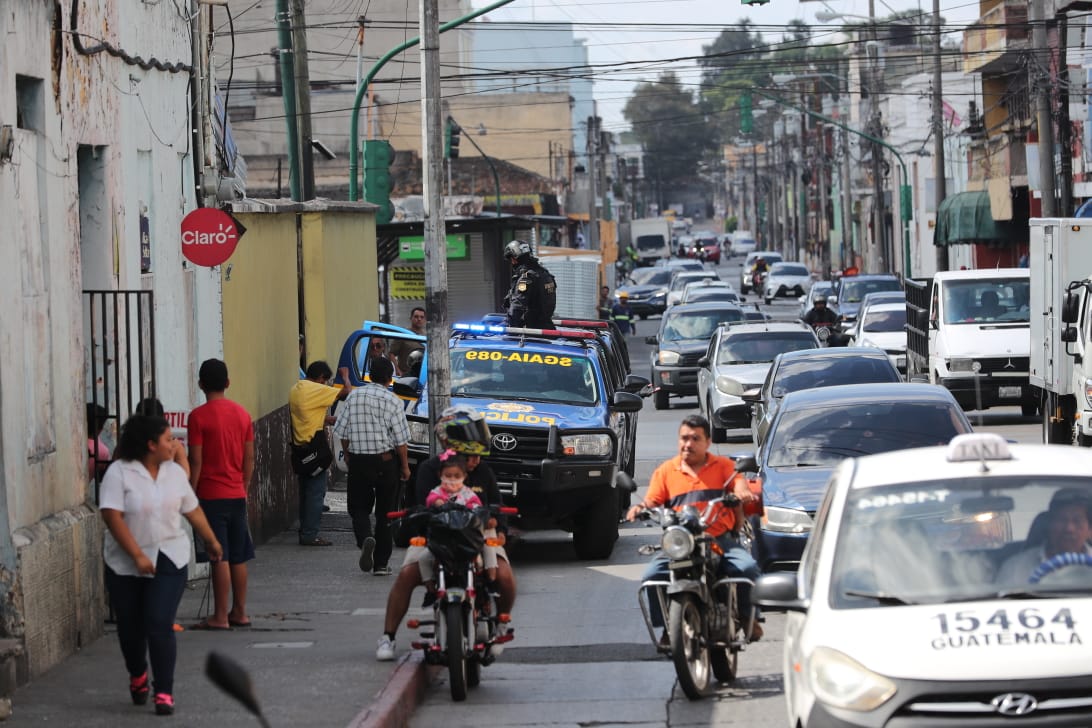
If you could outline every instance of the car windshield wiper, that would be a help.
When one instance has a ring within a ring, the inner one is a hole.
[[[1062,597],[1074,597],[1089,596],[1092,592],[1088,590],[1056,589],[1044,589],[1032,591],[1025,589],[1010,589],[994,593],[988,596],[993,598],[1004,599],[1046,599]]]
[[[884,605],[893,605],[897,606],[913,604],[913,602],[885,592],[871,592],[849,589],[843,592],[843,596],[873,599]]]

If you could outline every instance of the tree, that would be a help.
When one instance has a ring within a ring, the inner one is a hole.
[[[706,151],[715,148],[716,140],[692,91],[683,87],[674,72],[665,72],[654,82],[648,82],[638,85],[623,110],[623,114],[631,125],[633,133],[645,151],[646,177],[665,185],[688,181],[694,177],[698,162]]]

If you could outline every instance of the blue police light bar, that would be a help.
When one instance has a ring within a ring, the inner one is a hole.
[[[508,331],[507,327],[502,326],[478,324],[479,323],[454,323],[452,326],[453,330],[462,331],[466,331],[474,333],[488,333],[503,334]]]

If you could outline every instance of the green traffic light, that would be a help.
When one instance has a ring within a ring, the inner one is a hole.
[[[393,217],[393,205],[390,199],[392,184],[390,168],[394,158],[394,150],[387,140],[366,140],[364,144],[364,197],[366,201],[380,206],[376,216],[377,225],[389,223]]]

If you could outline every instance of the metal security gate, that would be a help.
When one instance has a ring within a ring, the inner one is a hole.
[[[101,419],[103,425],[113,433],[114,445],[122,423],[131,415],[142,400],[156,397],[155,371],[154,303],[152,290],[84,290],[83,295],[85,354],[85,384],[88,407],[89,440],[95,437],[94,422]],[[97,503],[101,472],[105,466],[94,447],[89,455]]]

